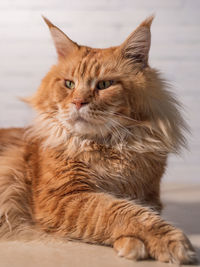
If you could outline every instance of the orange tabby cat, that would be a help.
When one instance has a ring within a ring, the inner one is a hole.
[[[166,85],[155,69],[149,68],[148,55],[150,47],[150,28],[153,18],[151,17],[140,24],[122,45],[105,49],[95,49],[74,43],[60,30],[46,19],[58,53],[58,62],[43,79],[40,87],[34,96],[27,100],[38,113],[32,126],[24,129],[0,129],[0,205],[1,219],[0,236],[5,239],[19,237],[24,238],[33,233],[41,232],[51,233],[55,236],[70,238],[92,243],[104,244],[113,246],[120,256],[137,260],[149,257],[165,262],[190,263],[195,262],[195,253],[187,237],[178,229],[166,222],[159,216],[162,206],[160,199],[160,180],[165,170],[167,157],[170,152],[177,152],[184,143],[182,132],[186,127],[179,111],[179,104],[170,92],[166,90]]]

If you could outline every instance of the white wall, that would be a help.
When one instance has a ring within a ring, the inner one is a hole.
[[[189,139],[190,152],[185,152],[182,158],[173,156],[170,161],[169,168],[165,178],[166,181],[185,182],[200,182],[200,122],[199,115],[200,95],[200,90],[199,86],[200,76],[200,0],[0,0],[0,123],[0,127],[15,126],[22,126],[28,123],[31,117],[31,112],[17,97],[29,96],[36,90],[43,76],[56,59],[55,53],[48,30],[42,19],[41,14],[46,16],[65,31],[72,39],[82,44],[99,47],[103,47],[120,44],[144,18],[153,13],[157,14],[152,26],[152,46],[150,54],[150,64],[154,67],[159,68],[172,83],[176,93],[186,108],[187,120],[191,127],[192,135]]]

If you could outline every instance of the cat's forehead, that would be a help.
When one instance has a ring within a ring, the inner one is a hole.
[[[86,57],[90,58],[91,57],[95,57],[101,59],[102,57],[109,58],[114,52],[115,50],[116,52],[117,47],[101,48],[95,48],[84,46],[80,46],[80,51],[81,55],[83,58]]]
[[[100,49],[96,48],[85,47],[81,47],[79,53],[74,54],[69,62],[73,62],[73,64],[69,64],[68,66],[70,70],[72,76],[75,76],[83,79],[87,77],[97,77],[103,75],[108,74],[114,70],[116,65],[115,48]]]

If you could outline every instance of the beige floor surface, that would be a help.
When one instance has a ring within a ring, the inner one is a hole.
[[[16,241],[14,242],[0,242],[0,267],[33,267],[37,266],[46,267],[96,267],[123,267],[165,267],[170,265],[153,261],[132,262],[132,261],[117,257],[112,248],[92,245],[75,242],[59,243],[44,243],[37,241],[26,243]],[[165,207],[163,215],[166,219],[184,230],[188,235],[196,249],[199,260],[200,262],[200,185],[167,185],[163,184],[163,200],[165,204]]]

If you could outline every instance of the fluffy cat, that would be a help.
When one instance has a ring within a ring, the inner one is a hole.
[[[169,153],[178,151],[185,143],[183,132],[186,127],[179,110],[179,104],[172,94],[166,88],[166,84],[160,77],[159,73],[148,65],[148,57],[150,46],[150,27],[154,17],[149,17],[137,27],[122,45],[105,49],[95,49],[79,45],[72,41],[58,28],[45,18],[54,41],[58,56],[58,62],[48,72],[35,95],[26,100],[37,112],[36,118],[30,127],[22,129],[0,129],[0,211],[1,219],[0,236],[5,239],[26,238],[32,234],[50,233],[54,236],[113,246],[120,256],[136,260],[150,257],[163,262],[190,263],[195,262],[195,252],[190,242],[183,232],[163,220],[159,214],[162,208],[160,197],[160,180],[165,170],[167,157]]]

